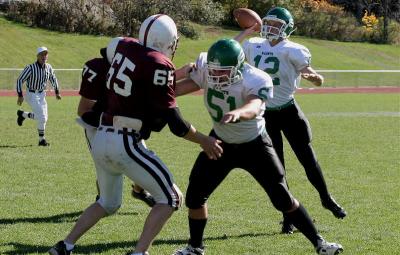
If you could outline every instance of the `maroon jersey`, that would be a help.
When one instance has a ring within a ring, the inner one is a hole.
[[[175,67],[171,61],[161,53],[152,49],[143,46],[135,41],[125,39],[120,41],[116,49],[111,67],[108,72],[107,77],[106,108],[105,112],[112,116],[117,115],[141,119],[145,126],[151,126],[151,123],[159,123],[163,117],[163,113],[169,109],[176,107],[175,94]]]
[[[106,76],[110,66],[106,59],[102,58],[95,58],[86,62],[83,68],[82,75],[82,79],[79,94],[84,97],[88,99],[97,101],[105,96],[106,86]]]

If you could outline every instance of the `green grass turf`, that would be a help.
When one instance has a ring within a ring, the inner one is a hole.
[[[338,202],[344,206],[349,216],[343,220],[338,220],[320,205],[317,193],[308,181],[303,170],[286,144],[286,160],[289,184],[293,193],[306,207],[326,240],[339,242],[345,247],[345,254],[368,254],[373,255],[398,254],[398,245],[400,224],[398,219],[400,186],[400,155],[400,102],[398,94],[324,94],[320,95],[298,95],[297,99],[312,125],[314,139],[313,144],[330,190]],[[21,128],[16,125],[16,98],[0,97],[0,117],[2,121],[0,128],[0,254],[44,254],[48,248],[66,235],[82,210],[93,202],[96,194],[93,164],[86,146],[82,130],[74,121],[78,97],[64,97],[60,102],[48,96],[49,114],[46,135],[51,144],[49,148],[38,147],[35,122],[27,120]],[[263,191],[247,173],[235,169],[210,198],[209,205],[210,218],[205,235],[208,255],[243,254],[315,254],[309,242],[299,233],[289,236],[279,235],[281,215],[274,209]],[[144,204],[130,198],[130,181],[126,180],[123,206],[117,214],[103,220],[79,241],[75,254],[122,254],[134,246],[149,210]],[[170,168],[179,187],[185,192],[191,167],[200,149],[198,146],[171,135],[167,128],[161,133],[155,133],[147,143]],[[173,250],[186,244],[188,233],[186,208],[174,214],[150,249],[151,254],[171,254]],[[183,115],[203,132],[209,132],[210,122],[200,96],[189,96],[178,99]],[[24,102],[23,109],[30,109]]]
[[[14,22],[8,21],[0,17],[0,63],[0,68],[22,68],[36,60],[35,53],[37,47],[44,45],[49,48],[49,62],[56,69],[76,68],[80,69],[87,60],[99,56],[99,49],[107,44],[110,37],[69,34],[28,27]],[[349,70],[368,69],[378,70],[383,69],[400,69],[400,47],[392,45],[383,45],[364,43],[349,43],[321,40],[292,36],[291,40],[303,44],[310,49],[313,57],[312,64],[315,69],[345,69]],[[222,38],[233,38],[239,31],[232,28],[225,28],[195,25],[200,32],[200,40],[193,40],[181,37],[178,50],[174,62],[178,68],[188,62],[195,60],[200,52],[206,51],[215,40]],[[326,86],[400,86],[400,73],[392,74],[373,73],[369,74],[335,74],[323,73],[326,77]],[[62,88],[79,88],[80,71],[57,71],[57,75]],[[0,71],[0,89],[14,89],[16,80],[21,71]]]

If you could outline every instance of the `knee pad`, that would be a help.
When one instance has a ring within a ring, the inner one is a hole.
[[[106,204],[102,198],[100,197],[96,202],[106,211],[107,215],[108,216],[109,216],[117,212],[121,205],[122,204],[114,205],[110,204]]]

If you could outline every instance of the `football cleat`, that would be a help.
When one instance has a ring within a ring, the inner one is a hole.
[[[345,216],[346,218],[347,212],[331,197],[329,197],[329,198],[325,200],[321,200],[323,207],[331,211],[336,218],[343,219]]]
[[[187,247],[180,249],[174,252],[173,255],[203,255],[205,254],[204,250],[204,246],[203,248],[195,248],[190,245],[187,246]]]
[[[50,146],[50,142],[49,144],[45,139],[41,140],[40,140],[38,144],[38,146]]]
[[[21,110],[17,110],[17,117],[18,115],[17,119],[17,122],[18,126],[22,126],[23,122],[25,119],[25,117],[23,117],[23,111]]]
[[[339,254],[343,252],[343,248],[342,245],[335,243],[331,243],[324,241],[326,240],[321,239],[320,241],[319,239],[316,249],[317,254],[324,255],[335,255]]]
[[[281,222],[282,226],[281,231],[282,234],[293,234],[294,232],[295,227],[294,226],[288,219],[284,217],[282,221]]]
[[[59,241],[56,245],[51,248],[48,252],[51,255],[68,255],[72,254],[72,250],[67,250],[66,246],[64,242],[65,241]]]
[[[155,201],[151,194],[143,189],[142,190],[141,192],[136,192],[134,189],[134,185],[132,185],[132,189],[131,194],[134,198],[142,201],[146,203],[149,207],[153,207],[155,205]]]

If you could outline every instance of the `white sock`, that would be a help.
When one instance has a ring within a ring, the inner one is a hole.
[[[66,244],[66,248],[69,252],[70,251],[74,249],[74,244],[71,244],[65,241],[64,242],[65,246]]]

